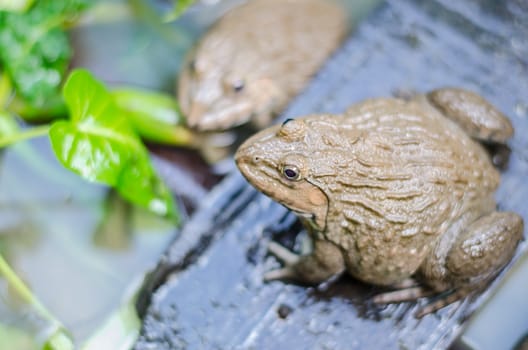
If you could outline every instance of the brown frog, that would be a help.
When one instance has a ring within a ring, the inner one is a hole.
[[[343,9],[328,0],[252,0],[228,12],[203,38],[192,53],[180,76],[178,84],[178,99],[189,126],[199,131],[216,131],[225,130],[251,121],[259,129],[270,124],[273,117],[284,108],[287,102],[303,88],[307,81],[332,52],[337,48],[346,31],[346,21]]]
[[[295,212],[304,224],[313,240],[313,250],[309,255],[297,256],[276,243],[270,243],[270,251],[285,263],[285,268],[267,272],[265,280],[292,279],[307,283],[319,283],[345,271],[364,282],[401,289],[375,297],[375,302],[384,303],[411,300],[434,293],[452,292],[446,297],[425,307],[416,314],[419,318],[467,295],[474,290],[486,286],[511,259],[523,233],[523,219],[513,212],[497,212],[493,194],[499,183],[500,176],[480,142],[505,143],[514,132],[509,120],[479,95],[461,89],[445,88],[407,100],[391,98],[370,99],[351,107],[342,115],[313,115],[288,121],[257,133],[238,148],[235,158],[240,171],[253,186]],[[411,276],[422,282],[422,286],[408,286]]]

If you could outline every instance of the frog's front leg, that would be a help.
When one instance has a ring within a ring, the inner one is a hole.
[[[452,120],[470,136],[479,142],[505,144],[509,138],[513,135],[513,128],[509,119],[491,104],[479,95],[467,90],[456,88],[443,88],[434,90],[427,94],[427,98],[430,103],[446,117]]]
[[[291,252],[282,246],[272,241],[268,248],[270,253],[274,255],[285,264],[285,267],[267,272],[264,276],[264,280],[269,281],[273,280],[284,279],[310,284],[318,284],[327,280],[334,276],[339,275],[345,270],[345,266],[342,253],[338,247],[331,243],[323,240],[315,240],[313,252],[308,255],[299,256]]]

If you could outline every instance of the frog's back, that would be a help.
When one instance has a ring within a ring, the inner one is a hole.
[[[239,76],[260,75],[273,79],[289,95],[296,94],[305,84],[307,78],[313,74],[331,52],[336,49],[344,35],[346,28],[346,19],[343,10],[331,1],[323,0],[252,0],[226,14],[200,43],[196,53],[196,61],[206,61],[203,65],[212,71],[206,73],[215,76],[213,70],[218,70],[218,75],[231,74]]]
[[[374,99],[354,106],[342,116],[336,116],[332,119],[315,117],[310,120],[310,129],[325,128],[335,128],[321,143],[316,159],[324,159],[325,166],[320,166],[314,174],[314,181],[324,188],[331,200],[327,223],[327,238],[341,246],[349,255],[349,271],[361,279],[380,284],[389,284],[408,276],[416,270],[436,239],[443,234],[454,220],[471,207],[488,200],[499,183],[499,175],[483,148],[469,137],[456,125],[427,105],[394,99]]]

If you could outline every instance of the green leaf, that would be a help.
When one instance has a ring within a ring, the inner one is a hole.
[[[18,93],[33,108],[57,109],[62,102],[60,94],[60,85],[72,54],[66,33],[62,29],[63,22],[73,19],[86,5],[85,0],[40,0],[25,13],[19,13],[0,11],[0,63],[11,78]]]
[[[4,10],[9,11],[18,11],[22,12],[25,11],[33,4],[34,0],[0,0],[0,11]]]
[[[164,22],[170,22],[175,20],[183,14],[187,9],[189,7],[196,1],[194,0],[174,0],[174,2],[173,9],[163,17]]]
[[[157,175],[151,165],[148,152],[130,125],[123,111],[117,108],[111,95],[102,84],[98,81],[86,70],[74,70],[63,87],[63,95],[71,117],[70,121],[57,121],[52,125],[49,135],[54,152],[63,165],[88,180],[105,184],[116,188],[123,197],[160,215],[178,219],[171,193]]]
[[[119,108],[125,111],[135,130],[142,138],[152,142],[182,146],[191,146],[195,140],[193,133],[185,126],[185,120],[175,99],[171,96],[167,94],[137,89],[124,88],[111,91]]]

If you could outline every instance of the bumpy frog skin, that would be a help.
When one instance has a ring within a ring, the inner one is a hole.
[[[253,186],[297,213],[313,238],[313,253],[299,257],[275,243],[270,244],[270,251],[286,263],[284,268],[266,273],[265,279],[292,279],[306,283],[319,283],[345,271],[363,281],[373,284],[403,288],[412,276],[424,285],[379,295],[374,301],[384,303],[415,299],[432,293],[453,292],[447,297],[422,309],[416,316],[422,316],[459,299],[476,289],[486,286],[511,259],[523,232],[523,218],[512,212],[497,212],[493,194],[499,183],[500,176],[484,149],[478,142],[506,142],[514,133],[509,120],[478,95],[461,89],[447,88],[436,90],[425,96],[418,96],[409,101],[387,98],[371,99],[350,107],[343,115],[313,115],[289,121],[262,131],[249,139],[238,149],[235,158],[240,171]]]
[[[325,0],[252,0],[228,13],[204,36],[188,59],[189,63],[184,67],[178,82],[178,98],[183,112],[190,127],[200,131],[214,131],[225,130],[251,121],[256,127],[261,128],[270,124],[273,117],[284,108],[287,102],[302,89],[308,80],[325,60],[338,46],[345,34],[346,26],[344,11],[331,1]]]

